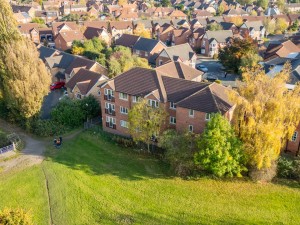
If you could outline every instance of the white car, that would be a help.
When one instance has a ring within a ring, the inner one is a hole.
[[[204,72],[208,72],[208,68],[206,66],[199,64],[201,65],[197,65],[196,68],[201,71]]]

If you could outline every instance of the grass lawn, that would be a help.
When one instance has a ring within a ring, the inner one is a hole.
[[[126,149],[121,148],[101,137],[85,133],[70,141],[66,141],[60,150],[49,149],[47,159],[40,165],[12,175],[8,178],[0,179],[0,208],[5,206],[12,207],[20,206],[26,209],[32,209],[32,213],[37,224],[48,224],[47,198],[43,170],[44,169],[48,182],[52,218],[54,224],[72,225],[77,224],[177,224],[299,224],[300,218],[300,188],[274,184],[257,184],[246,181],[224,181],[205,178],[195,181],[188,181],[168,176],[166,167],[158,161]]]

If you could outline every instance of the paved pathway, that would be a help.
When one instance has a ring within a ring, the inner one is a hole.
[[[44,159],[44,153],[46,149],[46,147],[50,142],[42,140],[40,140],[29,135],[24,132],[23,130],[16,126],[12,125],[1,119],[0,120],[0,128],[9,133],[13,132],[18,134],[22,140],[23,141],[25,142],[25,146],[18,157],[10,159],[10,160],[0,162],[0,168],[2,169],[1,173],[5,173],[16,169],[22,169],[33,165],[40,164]],[[82,131],[80,130],[66,137],[64,137],[64,140],[70,139],[74,137]]]

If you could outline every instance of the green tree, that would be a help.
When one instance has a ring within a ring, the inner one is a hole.
[[[291,27],[289,28],[293,31],[298,31],[299,29],[299,21],[297,18],[293,23]]]
[[[224,13],[225,9],[223,4],[220,4],[217,10],[217,15],[220,16]]]
[[[250,66],[255,65],[259,62],[260,58],[258,55],[258,49],[256,43],[249,37],[248,37],[244,39],[239,39],[237,38],[233,39],[231,43],[227,46],[220,50],[219,53],[218,58],[225,68],[226,71],[235,73],[237,74],[241,72],[242,66]]]
[[[246,170],[246,167],[244,166],[245,160],[242,143],[235,135],[233,128],[231,126],[229,121],[220,114],[215,114],[206,125],[206,127],[198,142],[198,151],[195,155],[195,163],[201,166],[209,172],[219,177],[227,176],[231,177],[236,176],[241,176],[241,172]]]
[[[145,68],[150,68],[146,59],[144,59],[132,54],[130,49],[122,46],[119,46],[115,47],[108,61],[110,78],[111,77],[113,77],[127,71],[132,68],[137,66]]]
[[[197,173],[200,169],[194,162],[194,154],[196,153],[197,147],[196,141],[198,136],[190,132],[182,133],[178,133],[174,130],[168,130],[163,133],[159,139],[159,146],[166,150],[164,155],[166,160],[170,163],[172,169],[177,175],[182,176],[189,176]]]
[[[0,91],[2,94],[5,105],[9,111],[10,118],[25,125],[29,128],[29,123],[31,118],[37,115],[40,111],[44,96],[49,92],[50,76],[47,71],[43,62],[39,58],[39,54],[33,42],[22,36],[17,27],[17,23],[13,16],[10,6],[7,1],[0,1],[0,71]]]
[[[44,25],[45,23],[46,22],[42,19],[38,17],[36,17],[32,19],[32,23],[36,23]]]
[[[167,7],[171,6],[171,1],[169,0],[162,0],[161,3],[162,8],[163,7]]]
[[[5,209],[1,211],[0,212],[0,224],[7,225],[33,225],[32,219],[30,214],[21,209]]]
[[[263,8],[263,9],[267,9],[269,2],[268,0],[257,0],[257,5]]]
[[[214,23],[216,22],[209,24],[207,26],[207,30],[212,31],[224,30],[223,29],[223,27],[218,23]]]
[[[150,151],[150,145],[152,141],[152,137],[159,137],[163,126],[167,116],[167,114],[163,106],[153,107],[149,105],[147,99],[144,99],[139,102],[135,104],[128,114],[129,122],[129,131],[134,141],[139,142],[139,141],[147,144],[148,151]]]
[[[245,151],[248,156],[251,167],[251,171],[256,171],[261,174],[269,172],[264,170],[269,168],[276,163],[281,150],[285,146],[286,140],[290,139],[300,119],[300,86],[297,84],[293,90],[287,90],[286,83],[289,79],[290,69],[290,65],[285,65],[284,69],[274,77],[267,76],[262,68],[257,67],[246,70],[243,74],[243,83],[239,84],[237,89],[238,95],[235,92],[230,94],[231,101],[236,104],[236,108],[234,112],[233,123],[237,134],[244,144]],[[260,179],[259,177],[254,179]],[[272,177],[267,178],[271,179]]]

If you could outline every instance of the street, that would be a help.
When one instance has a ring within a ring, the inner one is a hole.
[[[64,89],[58,89],[53,91],[52,91],[46,96],[45,96],[42,107],[41,112],[41,118],[44,119],[49,119],[52,108],[56,106],[59,101],[59,98],[63,96]]]

